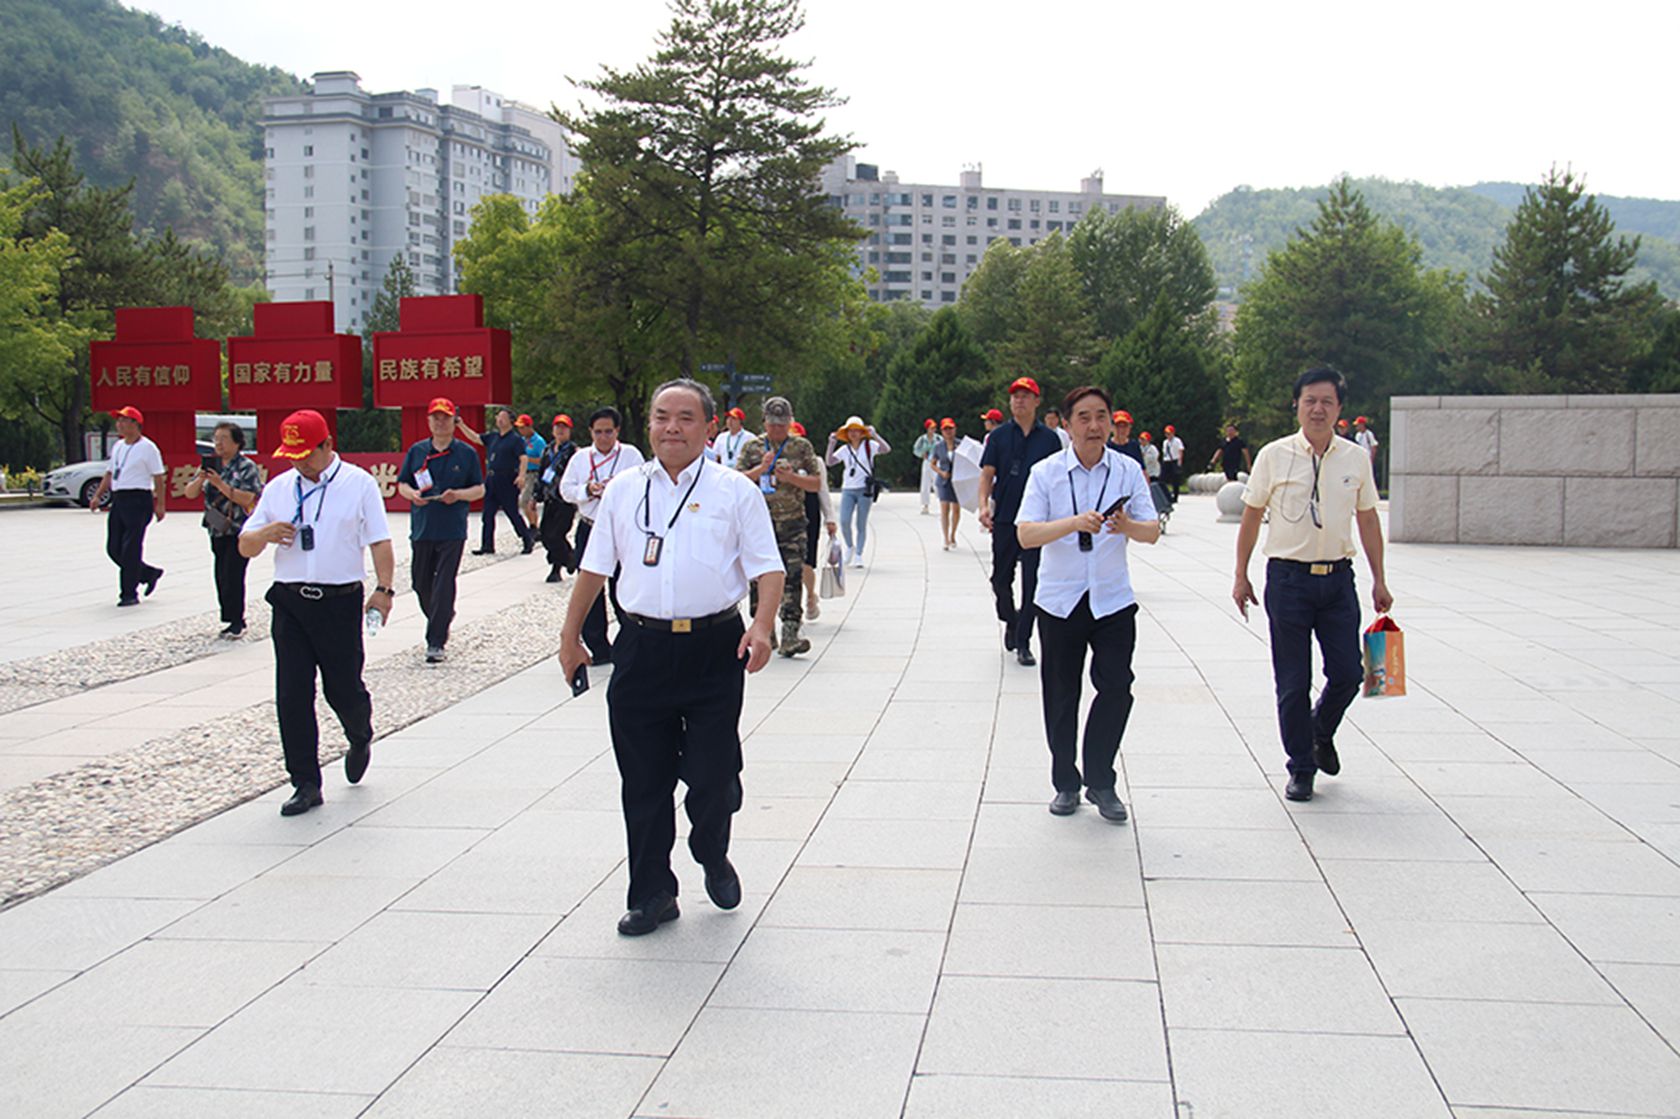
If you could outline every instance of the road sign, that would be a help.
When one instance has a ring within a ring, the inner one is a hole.
[[[732,384],[740,391],[746,392],[755,391],[769,391],[773,385],[773,376],[768,374],[738,374],[733,380]]]
[[[699,366],[700,371],[707,373],[732,372],[732,365],[728,363],[707,363]]]

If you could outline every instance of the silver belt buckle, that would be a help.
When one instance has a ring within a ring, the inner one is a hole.
[[[324,598],[324,591],[320,586],[306,585],[300,585],[299,592],[300,597],[310,600],[320,600]]]

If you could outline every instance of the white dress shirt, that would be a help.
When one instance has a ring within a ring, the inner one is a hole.
[[[1181,462],[1183,457],[1184,445],[1181,439],[1174,435],[1166,439],[1163,444],[1165,460],[1169,462]]]
[[[1089,471],[1079,462],[1075,450],[1069,449],[1039,462],[1031,470],[1016,523],[1047,523],[1091,511],[1104,512],[1120,498],[1126,498],[1125,513],[1135,521],[1158,520],[1144,472],[1134,459],[1105,447],[1102,459]],[[1077,534],[1069,534],[1042,546],[1035,604],[1060,619],[1069,617],[1083,595],[1089,594],[1091,616],[1101,619],[1136,602],[1127,566],[1127,536],[1105,531],[1094,534],[1092,551],[1080,551]]]
[[[740,451],[754,436],[744,428],[739,432],[733,434],[726,430],[719,433],[707,449],[709,456],[729,469],[735,470]]]
[[[587,487],[591,481],[606,483],[620,475],[628,474],[645,462],[644,455],[634,446],[619,442],[612,452],[602,455],[591,445],[573,454],[561,479],[560,492],[562,499],[578,507],[579,516],[591,522],[597,519],[599,497],[590,497]]]
[[[290,544],[275,548],[274,581],[326,585],[362,582],[366,576],[364,557],[367,546],[392,538],[379,485],[367,471],[334,455],[316,483],[308,481],[294,468],[269,479],[240,535],[250,534],[272,523],[290,523],[313,528],[314,548],[304,552],[299,535]]]
[[[627,612],[657,619],[702,618],[734,607],[746,596],[751,579],[785,570],[766,503],[757,484],[736,471],[726,470],[703,454],[681,472],[675,484],[657,460],[639,466],[603,491],[581,567],[604,577],[618,571],[618,600]],[[646,564],[650,535],[663,538],[657,565]]]
[[[166,473],[159,449],[148,437],[141,436],[132,444],[119,441],[112,452],[111,459],[112,491],[138,490],[152,492],[155,476]]]

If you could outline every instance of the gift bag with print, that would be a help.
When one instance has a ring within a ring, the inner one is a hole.
[[[1398,697],[1406,694],[1404,635],[1396,623],[1384,614],[1363,632],[1362,639],[1364,675],[1363,695],[1368,698]]]

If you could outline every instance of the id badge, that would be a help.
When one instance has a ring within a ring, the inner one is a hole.
[[[432,486],[433,480],[429,469],[423,468],[415,473],[414,489],[423,492]]]
[[[312,525],[302,525],[298,534],[298,540],[301,550],[306,552],[312,551],[315,545],[314,529]]]
[[[552,484],[556,475],[555,467],[552,464],[542,471],[541,480],[544,484]]]
[[[643,562],[645,566],[652,567],[657,566],[660,561],[663,543],[663,538],[649,533],[647,540]]]
[[[760,490],[766,494],[773,494],[777,488],[777,484],[773,475],[771,472],[767,472],[759,478]]]

